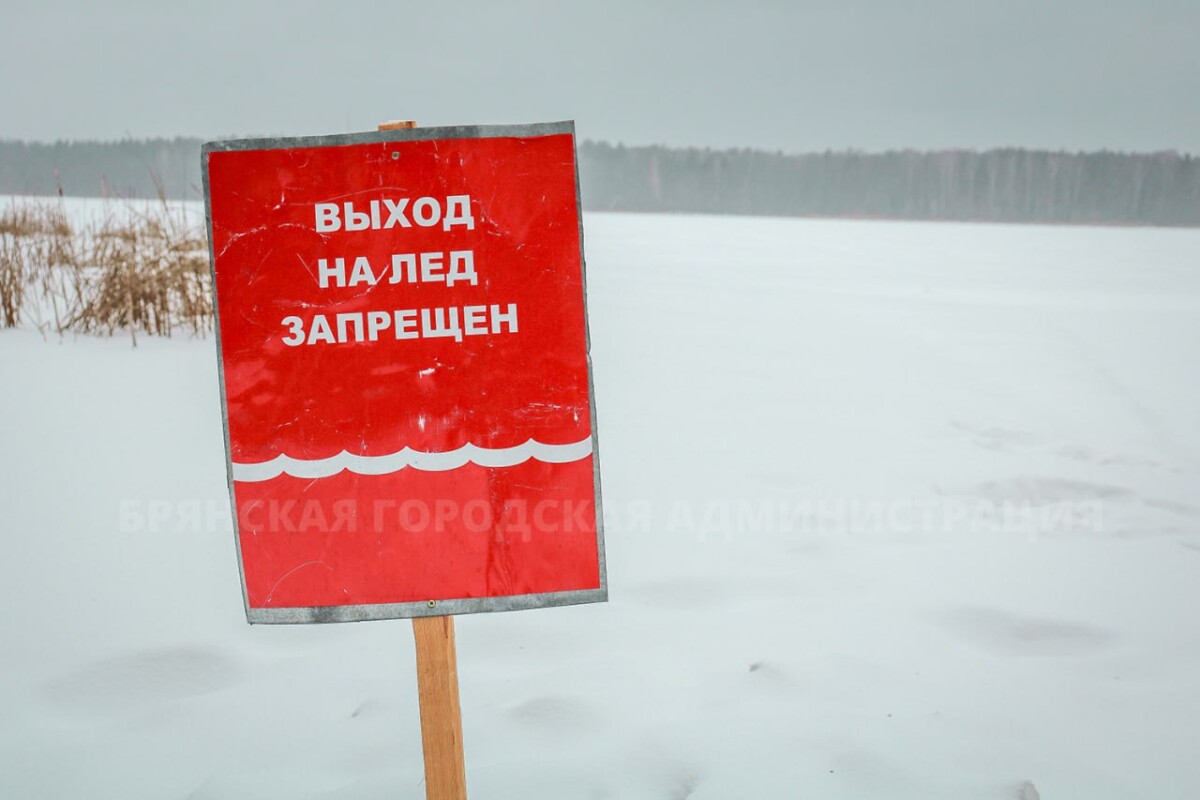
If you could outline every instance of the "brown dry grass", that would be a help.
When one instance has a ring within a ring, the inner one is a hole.
[[[112,209],[97,221],[81,227],[73,226],[60,203],[21,201],[0,213],[0,326],[13,327],[28,320],[44,331],[112,334],[128,330],[135,344],[138,332],[166,336],[183,329],[200,336],[212,329],[213,317],[205,231],[163,203],[135,210],[132,206]]]
[[[28,270],[26,266],[23,249],[17,246],[14,237],[5,233],[0,235],[0,327],[15,327],[20,321],[21,310],[24,304]]]

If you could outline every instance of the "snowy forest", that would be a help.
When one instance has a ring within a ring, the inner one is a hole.
[[[1171,151],[1145,154],[1102,151],[1078,153],[1016,149],[882,152],[834,151],[796,155],[747,149],[724,150],[618,145],[585,141],[578,146],[582,198],[585,209],[754,215],[1184,226],[1200,226],[1200,158]],[[60,142],[51,144],[0,141],[0,194],[139,197],[200,198],[199,139],[179,138],[102,142]]]

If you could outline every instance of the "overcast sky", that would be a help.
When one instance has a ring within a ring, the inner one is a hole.
[[[1181,150],[1200,154],[1200,0],[996,0],[990,3],[865,0],[778,2],[489,2],[179,2],[16,3],[0,0],[4,34],[0,57],[0,138],[36,140],[248,134],[306,135],[370,129],[387,118],[413,118],[423,125],[576,120],[580,137],[636,144],[760,147],[795,152],[810,150],[1019,146],[1074,149]]]

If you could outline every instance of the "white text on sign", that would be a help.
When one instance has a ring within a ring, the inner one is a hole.
[[[390,264],[374,269],[366,256],[354,257],[352,266],[347,273],[347,258],[318,258],[318,283],[321,288],[327,288],[332,285],[341,288],[363,285],[373,286],[386,276],[388,284],[397,284],[406,279],[410,283],[423,283],[441,282],[452,288],[457,283],[467,283],[473,286],[478,285],[478,277],[475,271],[473,251],[467,250],[462,251],[392,254]]]
[[[432,227],[441,222],[444,230],[448,231],[457,225],[473,231],[475,222],[471,212],[469,195],[453,195],[445,197],[445,212],[441,202],[435,197],[421,197],[413,201],[409,198],[370,200],[366,210],[356,210],[352,200],[343,204],[331,203],[315,203],[315,229],[320,232],[384,230],[396,227],[411,228],[414,222],[418,227]]]
[[[326,344],[342,344],[350,342],[377,342],[385,331],[392,331],[396,340],[427,338],[452,338],[460,342],[467,336],[518,332],[517,304],[510,302],[504,310],[499,304],[457,306],[428,308],[339,313],[333,315],[315,314],[307,322],[299,316],[286,316],[281,323],[289,328],[289,334],[281,339],[288,346]]]
[[[281,322],[288,332],[280,340],[287,346],[376,342],[389,333],[396,340],[450,338],[460,343],[468,336],[510,334],[519,332],[517,303],[470,305],[313,314],[306,319],[295,314],[284,317]],[[372,264],[368,255],[317,258],[316,282],[321,289],[384,285],[441,283],[450,289],[457,284],[479,285],[473,250],[392,253],[389,262]],[[315,203],[314,208],[315,229],[319,232],[385,230],[392,228],[433,227],[440,222],[445,232],[458,225],[473,231],[475,226],[470,195],[448,195],[443,202],[431,197],[368,200],[365,210],[355,208],[353,201],[342,203]]]

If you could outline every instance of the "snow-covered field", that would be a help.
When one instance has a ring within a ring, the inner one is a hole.
[[[470,791],[473,798],[836,798],[1169,800],[1200,797],[1200,231],[1034,227],[590,214],[585,219],[593,347],[607,525],[610,604],[459,618],[458,651]],[[226,493],[214,340],[45,339],[34,330],[0,331],[2,554],[0,570],[0,796],[18,798],[423,798],[411,629],[407,621],[251,629],[244,620]]]

